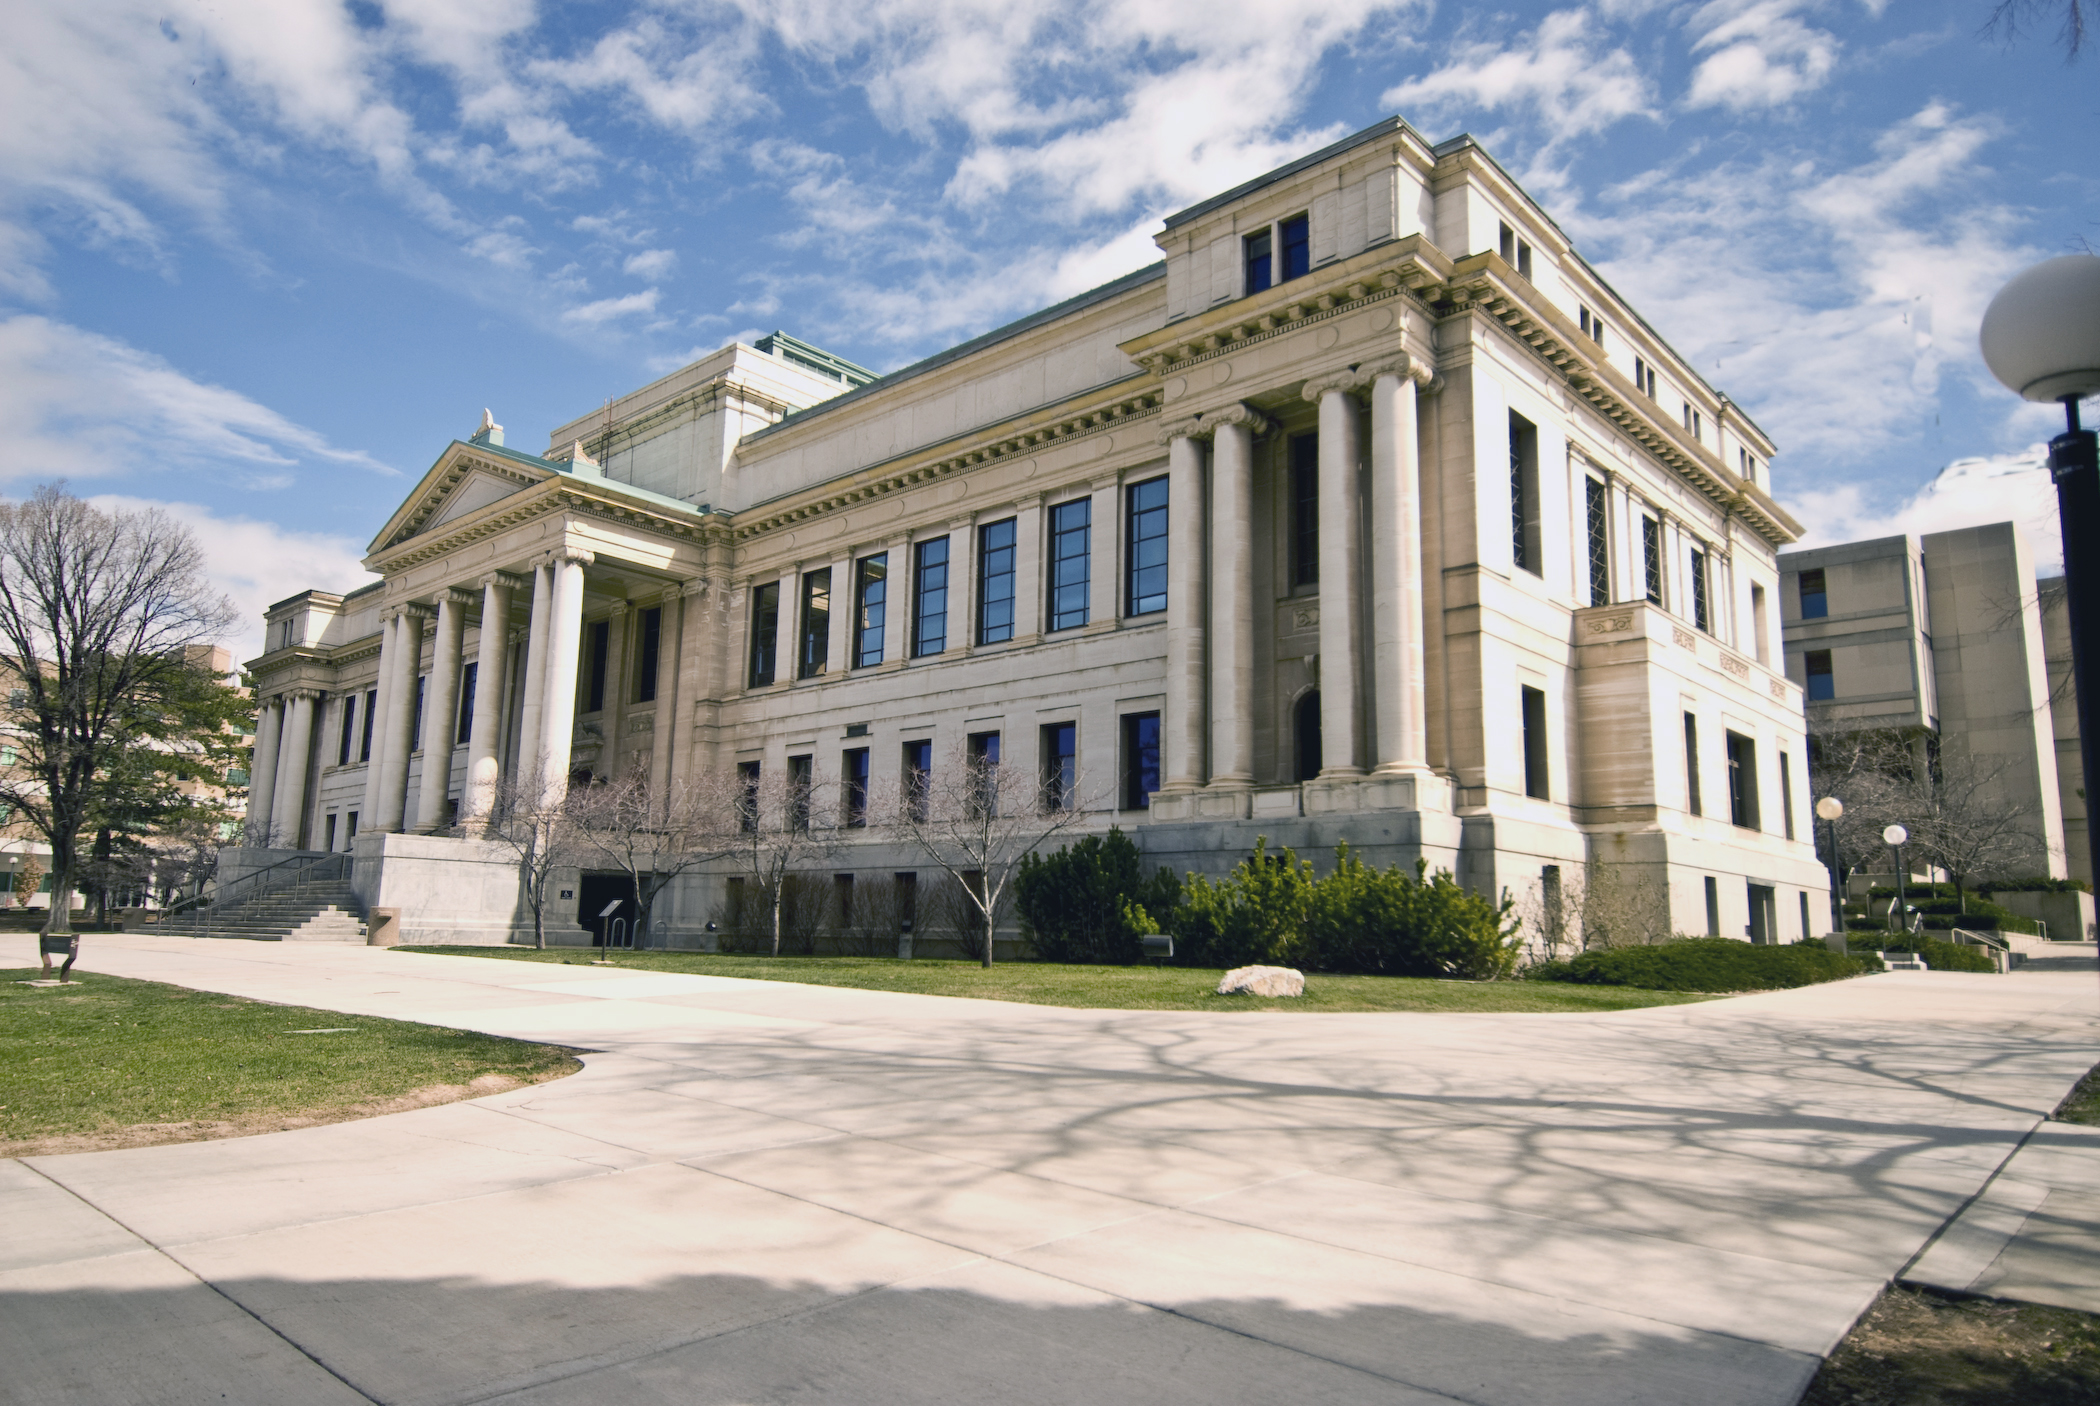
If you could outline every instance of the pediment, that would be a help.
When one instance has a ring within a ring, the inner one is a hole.
[[[553,476],[555,470],[517,456],[488,452],[475,445],[456,442],[415,487],[376,538],[369,550],[381,552],[532,488]]]
[[[441,526],[524,490],[529,485],[476,468],[441,498],[435,510],[411,535],[416,535]]]

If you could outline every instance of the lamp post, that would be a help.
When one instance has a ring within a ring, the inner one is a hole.
[[[1894,852],[1892,858],[1895,867],[1896,901],[1890,912],[1893,919],[1905,909],[1905,875],[1903,865],[1903,849],[1909,837],[1906,828],[1899,824],[1892,824],[1884,829],[1882,837]]]
[[[1994,297],[1983,318],[1979,336],[1983,358],[1996,378],[2027,400],[2063,404],[2067,430],[2050,441],[2049,465],[2057,488],[2063,541],[2068,617],[2083,767],[2088,787],[2100,773],[2100,562],[2091,557],[2100,541],[2100,462],[2095,433],[2080,426],[2079,401],[2100,392],[2100,256],[2086,254],[2052,258],[2017,275]],[[2088,825],[2089,872],[2100,879],[2100,836]]]
[[[1832,876],[1831,907],[1833,931],[1841,934],[1845,932],[1842,902],[1842,869],[1838,851],[1835,821],[1844,814],[1843,802],[1835,797],[1827,796],[1817,801],[1814,808],[1815,814],[1826,822],[1830,855],[1830,867]]]

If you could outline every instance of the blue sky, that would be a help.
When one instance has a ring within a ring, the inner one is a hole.
[[[1995,388],[1975,355],[1975,326],[1992,291],[2023,265],[2100,240],[2100,171],[2090,153],[2100,67],[2066,63],[2045,32],[2010,45],[1978,37],[1990,0],[1607,0],[1557,5],[1200,0],[855,0],[538,4],[530,0],[16,0],[0,18],[0,410],[12,441],[0,493],[63,476],[81,493],[170,505],[199,531],[227,588],[248,611],[302,587],[359,585],[361,550],[418,474],[489,405],[515,445],[538,451],[551,427],[726,341],[781,328],[880,370],[892,368],[1150,261],[1161,216],[1397,110],[1433,140],[1469,130],[1524,182],[1624,295],[1780,442],[1776,490],[1822,541],[2016,515],[2046,530],[2047,489],[2027,452],[2053,421]],[[1942,467],[1968,458],[1967,472],[1929,490]]]

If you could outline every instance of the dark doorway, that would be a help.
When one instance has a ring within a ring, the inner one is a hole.
[[[647,945],[637,941],[634,930],[638,915],[634,880],[627,874],[584,873],[581,877],[579,888],[578,924],[592,934],[593,947],[625,948]],[[616,903],[609,914],[604,910]]]
[[[1293,727],[1296,746],[1297,780],[1303,782],[1317,777],[1323,765],[1322,756],[1320,694],[1318,690],[1310,690],[1301,696],[1294,707]]]
[[[1776,943],[1776,895],[1774,886],[1751,883],[1747,884],[1749,915],[1749,937],[1752,944],[1765,945]]]

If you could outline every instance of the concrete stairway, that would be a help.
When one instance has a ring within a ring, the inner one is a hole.
[[[364,920],[347,880],[318,880],[288,885],[205,914],[194,911],[182,913],[157,925],[154,930],[161,933],[271,941],[364,943],[367,933]]]

